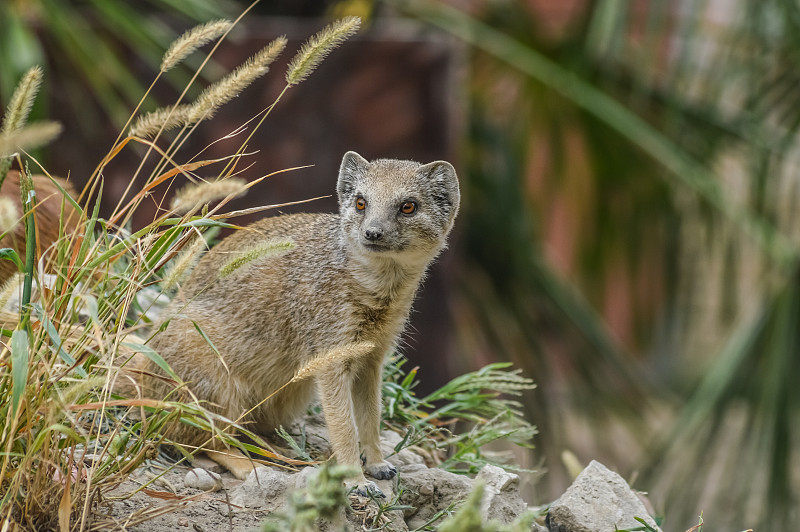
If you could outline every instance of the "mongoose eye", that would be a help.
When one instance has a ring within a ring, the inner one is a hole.
[[[411,201],[407,201],[402,204],[400,209],[401,213],[406,214],[406,215],[413,214],[417,209],[417,205],[415,202]]]
[[[362,211],[366,208],[367,203],[365,199],[361,197],[358,197],[355,204],[357,209],[357,210]]]

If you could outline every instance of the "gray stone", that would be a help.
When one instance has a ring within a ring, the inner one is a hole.
[[[231,489],[229,493],[230,502],[238,507],[273,511],[285,505],[287,493],[292,486],[292,475],[286,471],[276,467],[258,466],[251,472],[243,483]],[[300,477],[298,473],[295,477]]]
[[[388,447],[390,451],[401,441],[402,441],[402,437],[398,433],[391,430],[385,430],[381,432],[381,446],[386,455],[386,448]]]
[[[211,472],[201,468],[195,468],[189,471],[188,471],[184,479],[184,486],[190,488],[198,489],[204,491],[217,491],[223,488],[223,481],[219,474]]]
[[[261,510],[271,512],[281,509],[286,503],[286,497],[292,485],[292,474],[276,467],[258,466],[248,475],[244,482],[229,490],[228,495],[231,505],[225,505],[222,509],[224,516],[229,511],[233,513],[248,509]]]
[[[304,467],[297,473],[292,475],[293,479],[293,484],[292,488],[298,490],[306,488],[314,479],[317,473],[317,469],[310,467]]]
[[[654,529],[659,530],[653,520],[648,514],[642,502],[620,475],[611,471],[598,462],[592,461],[578,476],[573,483],[560,498],[551,505],[546,521],[549,532],[613,532],[618,529],[633,528],[643,526],[634,517],[642,518]]]
[[[417,464],[416,466],[404,469],[400,472],[399,482],[403,490],[399,503],[413,507],[404,511],[408,527],[412,530],[423,525],[438,512],[446,508],[452,503],[457,503],[466,499],[473,487],[473,481],[466,477],[458,475],[439,469],[430,469],[421,464]]]
[[[501,468],[493,465],[486,465],[481,469],[476,478],[485,481],[484,497],[482,503],[482,512],[485,518],[503,523],[510,523],[527,510],[527,505],[521,497],[519,490],[519,475],[507,472]]]

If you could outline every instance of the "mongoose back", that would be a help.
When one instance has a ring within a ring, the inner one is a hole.
[[[287,424],[305,412],[316,391],[321,402],[337,463],[361,467],[359,439],[364,456],[363,470],[375,479],[393,478],[396,469],[383,459],[379,444],[382,366],[386,353],[393,349],[408,317],[412,301],[429,264],[444,248],[459,207],[460,195],[455,169],[447,162],[438,161],[423,165],[410,161],[382,159],[370,162],[350,151],[342,159],[337,184],[339,214],[296,214],[267,218],[237,232],[206,253],[167,312],[172,318],[167,328],[151,343],[197,398],[218,406],[221,413],[235,420],[292,379],[310,361],[345,345],[367,345],[366,351],[341,363],[325,366],[311,378],[293,383],[259,406],[246,419],[254,432],[265,432]],[[225,451],[218,442],[210,456],[242,479],[253,469],[250,461],[236,451]],[[261,244],[287,238],[293,245],[281,253],[266,255],[225,273],[220,271]],[[201,444],[209,435],[180,424],[173,437],[187,444]],[[151,377],[144,388],[166,396],[168,385]],[[358,491],[381,492],[362,475],[356,481]],[[198,332],[195,322],[218,350],[218,356]]]

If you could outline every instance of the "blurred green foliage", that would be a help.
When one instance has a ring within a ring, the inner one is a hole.
[[[0,18],[3,22],[3,30],[0,34],[0,101],[7,101],[18,79],[33,65],[42,65],[48,73],[48,79],[57,80],[58,86],[45,85],[45,91],[55,91],[68,95],[73,107],[83,112],[78,116],[90,124],[100,119],[91,111],[99,106],[118,126],[122,126],[145,91],[139,79],[148,79],[151,72],[157,72],[164,50],[178,34],[173,25],[181,29],[192,22],[205,21],[240,11],[232,0],[210,2],[206,0],[150,0],[138,2],[95,0],[7,0],[0,3]],[[174,86],[182,88],[189,79],[188,71],[178,69],[166,77]],[[135,68],[147,69],[147,76],[137,76]],[[47,114],[41,109],[34,109],[34,117]]]
[[[552,2],[471,3],[469,13],[438,2],[392,1],[403,11],[455,35],[469,45],[469,139],[463,150],[468,175],[464,216],[466,259],[462,274],[461,345],[464,352],[514,361],[541,385],[525,405],[542,431],[538,445],[545,448],[552,496],[560,487],[558,457],[562,449],[576,450],[583,460],[603,456],[622,469],[641,471],[637,486],[650,492],[675,530],[701,512],[721,528],[757,526],[770,530],[786,530],[798,498],[800,448],[794,426],[800,407],[794,385],[799,361],[796,215],[800,201],[796,177],[800,112],[796,62],[800,55],[800,13],[794,2],[621,2],[609,0],[565,5]]]

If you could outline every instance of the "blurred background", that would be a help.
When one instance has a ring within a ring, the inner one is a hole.
[[[433,269],[417,301],[404,353],[421,369],[422,386],[430,390],[455,375],[493,361],[511,361],[539,385],[523,398],[527,415],[540,429],[533,452],[517,461],[540,472],[528,478],[531,503],[548,503],[572,481],[561,455],[567,450],[583,464],[597,458],[648,494],[667,531],[684,531],[702,518],[712,530],[790,530],[800,515],[800,281],[797,264],[800,149],[800,4],[792,0],[633,0],[261,1],[215,54],[188,98],[282,33],[290,40],[282,61],[196,132],[182,151],[187,160],[209,145],[204,157],[221,157],[238,148],[241,138],[216,142],[274,101],[284,84],[285,64],[303,40],[336,16],[360,15],[365,29],[329,57],[310,79],[288,93],[248,145],[255,163],[242,174],[250,180],[283,168],[314,165],[265,180],[240,201],[242,208],[332,194],[341,155],[351,148],[368,158],[387,157],[453,161],[459,173],[464,201],[452,244]],[[157,72],[163,51],[184,29],[217,17],[235,18],[250,3],[231,0],[0,0],[0,100],[5,105],[19,77],[34,63],[45,67],[45,85],[34,114],[63,122],[66,133],[40,155],[48,170],[83,186]],[[133,149],[124,151],[104,172],[103,209],[112,212],[143,154]],[[203,58],[195,53],[187,68],[170,71],[143,110],[173,103]],[[334,211],[333,197],[282,210]],[[134,224],[151,219],[166,191],[157,191]]]

